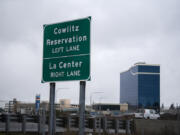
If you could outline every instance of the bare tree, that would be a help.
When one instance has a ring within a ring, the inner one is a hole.
[[[175,109],[174,104],[173,102],[170,106],[169,110],[174,110]]]

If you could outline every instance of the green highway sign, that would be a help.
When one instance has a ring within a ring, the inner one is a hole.
[[[43,65],[42,82],[68,81],[69,80],[90,80],[90,28],[91,16],[86,18],[71,21],[53,24],[44,25],[43,49]]]

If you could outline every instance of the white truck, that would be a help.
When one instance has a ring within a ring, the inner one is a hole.
[[[157,119],[161,116],[157,113],[156,112],[156,111],[152,109],[144,109],[144,113],[142,114],[144,114],[144,118],[147,119]]]
[[[135,118],[139,118],[152,119],[157,119],[161,116],[157,113],[156,112],[154,109],[142,109],[137,113],[133,113],[135,114]]]

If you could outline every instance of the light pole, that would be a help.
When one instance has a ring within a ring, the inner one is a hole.
[[[94,92],[90,94],[90,105],[92,105],[92,96],[95,94],[99,94],[104,92]]]

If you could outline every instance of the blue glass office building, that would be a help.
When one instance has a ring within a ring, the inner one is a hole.
[[[137,63],[128,70],[124,72],[120,73],[120,103],[127,103],[131,106],[134,106],[138,108],[150,108],[159,109],[160,105],[160,66],[158,65],[153,65],[142,63]]]

